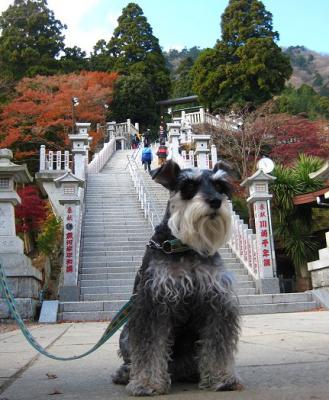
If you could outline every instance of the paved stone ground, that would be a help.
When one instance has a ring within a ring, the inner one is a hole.
[[[245,386],[245,390],[238,392],[215,393],[198,390],[195,385],[174,385],[170,395],[162,396],[161,399],[192,399],[285,400],[329,400],[329,311],[289,314],[255,315],[243,317],[243,329],[237,359],[237,369]],[[118,345],[118,334],[95,353],[81,360],[68,362],[58,362],[37,354],[24,339],[18,330],[0,334],[0,400],[45,400],[49,399],[64,400],[89,400],[128,399],[124,387],[113,385],[110,380],[110,375],[120,363],[117,353]],[[107,323],[81,323],[67,324],[33,326],[32,330],[35,337],[52,353],[63,355],[77,354],[85,350],[97,341],[106,327]]]

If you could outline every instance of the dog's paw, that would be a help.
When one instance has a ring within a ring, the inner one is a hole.
[[[213,385],[211,389],[215,391],[240,391],[244,389],[243,385],[239,382],[237,378],[233,377],[232,378],[224,381],[225,382],[220,382],[216,384]]]
[[[129,381],[130,373],[130,367],[127,365],[122,365],[115,373],[111,375],[112,381],[114,384],[127,385]]]
[[[164,388],[157,385],[144,385],[144,384],[137,381],[131,381],[126,387],[127,393],[133,396],[149,396],[162,395],[168,393],[169,389],[170,388]]]

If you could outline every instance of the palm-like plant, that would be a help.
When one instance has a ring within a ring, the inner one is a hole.
[[[317,249],[317,244],[312,233],[312,211],[310,206],[294,206],[293,201],[293,197],[297,195],[318,190],[323,187],[323,183],[319,180],[309,178],[309,174],[319,169],[323,164],[322,160],[312,156],[300,155],[293,167],[285,167],[279,164],[273,172],[277,179],[272,184],[271,189],[273,196],[273,216],[276,238],[294,264],[297,277],[305,278],[308,276],[307,263],[314,256]]]

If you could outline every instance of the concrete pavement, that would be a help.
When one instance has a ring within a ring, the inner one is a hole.
[[[279,314],[249,315],[243,317],[243,328],[237,358],[237,368],[245,387],[244,391],[214,393],[200,390],[194,385],[174,385],[170,395],[161,396],[161,399],[188,399],[289,400],[329,400],[329,311],[312,312]],[[117,353],[118,347],[118,333],[99,350],[84,359],[68,362],[54,361],[36,353],[18,330],[0,334],[0,400],[44,400],[48,399],[65,400],[89,400],[128,399],[124,387],[111,384],[110,375],[120,363]],[[106,327],[107,323],[67,323],[52,325],[38,325],[33,328],[33,335],[52,353],[63,355],[79,354],[87,349],[98,340]]]

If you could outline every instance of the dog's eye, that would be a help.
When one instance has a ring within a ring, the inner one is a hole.
[[[189,179],[187,179],[183,181],[181,185],[181,195],[183,199],[191,199],[195,195],[198,190],[199,182],[198,182],[195,180]]]
[[[212,182],[214,189],[215,187],[215,190],[221,193],[226,193],[228,190],[228,186],[222,181],[214,181]]]

